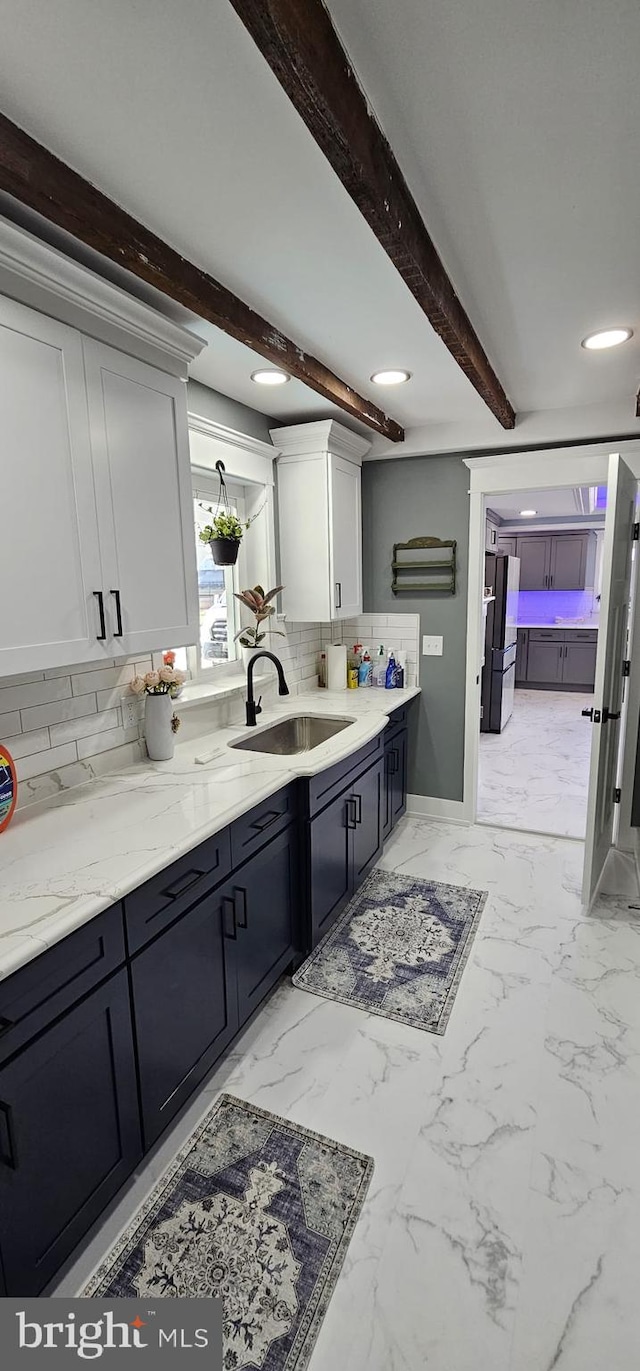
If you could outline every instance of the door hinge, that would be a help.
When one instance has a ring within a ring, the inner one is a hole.
[[[630,677],[631,661],[627,659],[623,661],[622,672],[622,676],[626,678]]]
[[[640,538],[640,523],[636,522],[633,526],[633,541],[638,541]]]
[[[614,793],[614,803],[618,805],[621,801],[621,788],[615,788]]]

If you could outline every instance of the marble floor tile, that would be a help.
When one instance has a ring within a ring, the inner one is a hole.
[[[636,1291],[640,1241],[640,912],[633,909],[631,891],[604,897],[587,916],[579,904],[583,847],[575,841],[479,825],[472,827],[405,818],[385,848],[383,867],[490,892],[445,1034],[440,1037],[310,995],[283,983],[138,1173],[51,1293],[71,1294],[81,1285],[218,1093],[223,1089],[373,1155],[376,1164],[371,1188],[309,1365],[309,1371],[423,1371],[556,1371],[635,1371],[640,1340],[640,1305]]]
[[[592,703],[592,696],[578,693],[518,689],[515,693],[513,714],[501,734],[480,733],[477,821],[520,829],[584,839],[585,831],[592,728],[580,712]]]

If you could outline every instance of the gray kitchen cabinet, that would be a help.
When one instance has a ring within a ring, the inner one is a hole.
[[[516,685],[525,683],[527,678],[528,654],[528,645],[529,637],[527,629],[518,629],[517,634],[516,664],[515,667],[515,679]]]
[[[594,581],[596,537],[592,530],[584,530],[583,532],[546,535],[530,534],[517,536],[516,552],[521,562],[520,575],[520,590],[581,590]]]
[[[549,574],[549,588],[556,590],[564,590],[581,589],[585,587],[588,536],[588,533],[581,534],[555,535],[551,538],[551,556]]]
[[[535,536],[517,537],[516,554],[520,560],[520,590],[536,590],[548,588],[551,538],[547,537]]]
[[[541,684],[550,685],[561,682],[563,658],[562,651],[564,644],[559,640],[541,641],[535,641],[530,635],[529,640],[526,678],[527,684]]]
[[[594,688],[597,647],[597,642],[567,642],[563,644],[564,652],[562,663],[562,680],[565,685],[573,685],[591,690]]]
[[[513,556],[517,555],[517,536],[508,536],[498,535],[497,548],[487,549],[489,550],[496,551],[500,554]]]

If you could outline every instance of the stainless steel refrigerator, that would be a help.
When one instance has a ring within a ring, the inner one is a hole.
[[[513,712],[517,642],[518,597],[520,576],[520,562],[517,557],[488,553],[485,557],[485,586],[490,587],[495,599],[488,605],[486,622],[484,663],[482,671],[481,710],[480,728],[482,732],[501,733]]]

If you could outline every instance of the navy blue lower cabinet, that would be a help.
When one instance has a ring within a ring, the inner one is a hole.
[[[348,900],[362,882],[382,851],[384,811],[384,762],[381,758],[353,781],[351,785],[318,814],[308,821],[308,873],[310,926],[307,932],[308,945],[313,948],[330,929]]]
[[[364,880],[368,872],[380,856],[383,844],[383,816],[384,764],[382,758],[355,783],[351,793],[354,801],[355,825],[351,830],[352,848],[352,890],[356,890]]]
[[[236,980],[236,936],[231,885],[227,883],[202,899],[131,961],[131,976],[145,1149],[155,1141],[233,1038],[238,1028]]]
[[[310,947],[315,947],[331,926],[351,894],[352,887],[351,836],[355,822],[355,805],[348,792],[344,792],[332,801],[322,812],[311,820],[308,825],[309,843],[308,863],[310,926],[307,938]]]
[[[37,1294],[52,1277],[133,1170],[142,1153],[127,971],[122,969],[41,1034],[0,1069],[0,1243],[7,1294],[20,1297]]]
[[[299,911],[298,852],[299,841],[297,828],[289,828],[238,871],[231,883],[237,932],[237,983],[239,1024],[244,1024],[294,958],[299,937],[297,927]]]
[[[382,804],[383,818],[383,839],[387,838],[398,820],[406,812],[408,733],[406,728],[402,728],[385,740],[384,765],[384,787]]]

